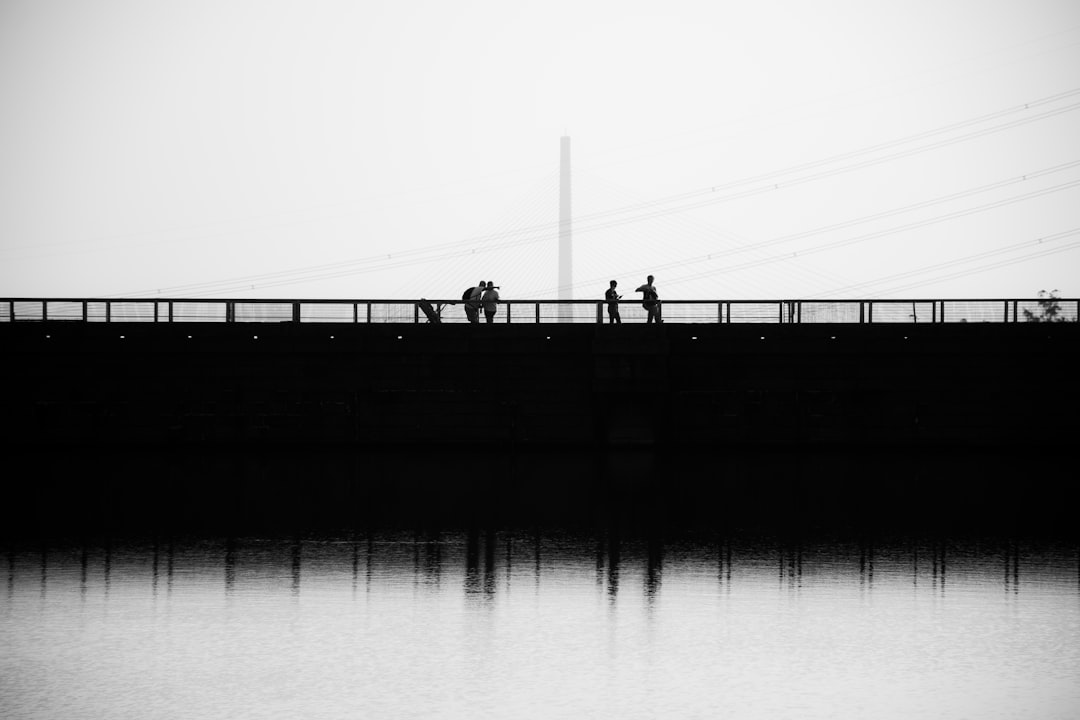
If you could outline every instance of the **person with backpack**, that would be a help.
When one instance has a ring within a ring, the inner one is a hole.
[[[643,306],[647,311],[648,315],[647,320],[647,324],[655,321],[658,324],[662,322],[660,312],[658,294],[653,284],[654,277],[650,274],[647,278],[647,283],[637,287],[636,292],[643,292]]]
[[[462,296],[462,300],[465,301],[464,307],[469,323],[479,323],[479,310],[481,297],[486,287],[486,281],[480,281],[479,285],[467,289]]]

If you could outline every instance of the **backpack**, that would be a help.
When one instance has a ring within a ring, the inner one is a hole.
[[[645,290],[643,298],[644,301],[642,306],[645,308],[650,308],[654,306],[658,297],[657,293],[655,291]]]
[[[476,288],[474,286],[469,288],[464,292],[462,296],[462,300],[465,301],[469,300],[473,292]]]

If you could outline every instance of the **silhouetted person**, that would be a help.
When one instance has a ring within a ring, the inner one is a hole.
[[[426,315],[428,323],[441,323],[441,316],[442,304],[439,305],[437,309],[432,306],[431,303],[424,298],[421,298],[418,304],[420,310]]]
[[[647,283],[637,287],[636,292],[643,292],[643,306],[648,312],[647,323],[651,323],[655,321],[658,324],[662,322],[660,314],[660,310],[657,292],[653,284],[654,277],[650,274],[647,278]]]
[[[481,304],[481,298],[486,286],[485,281],[480,281],[479,285],[468,290],[465,305],[465,311],[470,323],[479,323],[479,311]]]
[[[621,317],[619,311],[618,301],[622,296],[617,294],[616,288],[617,284],[617,280],[611,280],[609,289],[605,293],[605,298],[608,302],[607,308],[609,319],[609,323],[616,323],[621,324]]]
[[[497,304],[499,300],[499,295],[497,286],[495,286],[493,281],[488,281],[486,289],[483,293],[482,298],[483,309],[485,314],[486,323],[492,323],[497,310]]]

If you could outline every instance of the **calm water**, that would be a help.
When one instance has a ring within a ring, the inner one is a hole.
[[[686,542],[619,539],[610,535],[468,531],[431,534],[377,532],[338,537],[204,539],[100,543],[12,543],[0,558],[0,713],[6,718],[671,718],[1074,718],[1080,716],[1080,579],[1075,545],[1001,540],[774,541],[748,538]]]

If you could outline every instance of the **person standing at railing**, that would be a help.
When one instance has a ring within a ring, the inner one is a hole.
[[[654,276],[650,275],[647,278],[647,283],[637,287],[636,292],[643,292],[643,306],[648,312],[647,323],[651,323],[655,321],[658,324],[662,322],[660,312],[658,294],[653,284],[654,280]]]
[[[611,280],[609,289],[605,293],[605,298],[608,302],[607,309],[608,309],[609,323],[616,323],[621,324],[621,317],[619,312],[618,301],[622,296],[617,294],[616,288],[617,284],[617,280]]]
[[[493,323],[495,315],[497,311],[497,306],[499,299],[498,287],[494,285],[494,281],[488,281],[486,288],[482,296],[483,309],[485,314],[486,323]]]
[[[486,281],[480,281],[479,285],[471,288],[466,293],[465,312],[470,323],[479,323],[479,312],[481,305],[481,298],[486,286]]]

